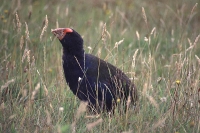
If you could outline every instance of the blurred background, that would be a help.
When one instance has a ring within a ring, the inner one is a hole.
[[[199,0],[181,0],[177,1],[173,0],[128,0],[124,1],[120,0],[81,0],[77,1],[69,0],[14,0],[10,1],[2,0],[0,7],[0,84],[1,88],[0,97],[0,132],[124,132],[195,132],[200,130],[199,115],[200,92],[199,87],[200,73],[199,69],[200,61],[199,29],[200,15]],[[89,117],[91,114],[87,112],[79,118],[76,118],[80,102],[70,91],[63,77],[62,62],[62,47],[60,43],[51,32],[51,29],[69,27],[74,29],[84,38],[84,48],[86,52],[97,56],[117,66],[125,72],[136,85],[140,98],[138,104],[137,110],[131,110],[127,114],[116,112],[114,117],[105,116],[101,114],[97,117]],[[97,121],[102,118],[104,121]]]

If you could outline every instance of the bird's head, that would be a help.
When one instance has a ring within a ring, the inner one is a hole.
[[[58,28],[56,29],[52,29],[51,32],[58,38],[62,45],[64,49],[71,52],[79,50],[83,50],[83,40],[81,36],[74,30],[70,28]]]

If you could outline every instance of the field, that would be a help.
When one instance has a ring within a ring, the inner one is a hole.
[[[13,0],[10,2],[3,0],[0,6],[0,90],[0,132],[5,133],[37,133],[41,132],[64,133],[81,133],[85,132],[114,133],[118,132],[129,133],[147,133],[152,132],[167,133],[200,133],[200,25],[200,9],[197,0],[190,1],[186,0],[150,0],[146,1],[136,0],[129,0],[125,1],[117,0],[86,0],[75,1],[69,0],[47,0],[41,1],[37,0],[27,1]],[[62,66],[62,47],[59,41],[50,31],[57,27],[71,27],[81,34],[84,40],[84,48],[86,52],[97,56],[107,61],[121,69],[130,77],[135,84],[138,90],[139,99],[135,109],[131,108],[125,113],[119,104],[116,109],[114,115],[108,113],[94,114],[85,109],[86,105],[78,100],[70,90],[65,81]]]

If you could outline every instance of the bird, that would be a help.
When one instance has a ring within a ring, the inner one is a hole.
[[[50,30],[58,39],[62,45],[63,50],[62,61],[63,69],[66,82],[73,93],[75,95],[83,102],[87,102],[90,109],[91,110],[99,112],[100,111],[105,111],[109,112],[113,111],[118,101],[122,101],[125,106],[129,97],[134,106],[138,98],[137,93],[135,86],[131,81],[120,69],[109,63],[91,54],[85,52],[83,47],[84,41],[80,34],[71,28],[57,28]]]

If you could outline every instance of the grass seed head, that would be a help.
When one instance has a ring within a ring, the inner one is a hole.
[[[136,35],[138,40],[140,40],[140,35],[138,31],[136,31]]]
[[[27,62],[30,63],[30,50],[28,50],[27,53]]]
[[[142,15],[144,20],[147,26],[147,18],[144,7],[142,7]]]
[[[41,33],[40,37],[40,41],[42,41],[42,36],[43,38],[44,33],[47,29],[48,25],[48,19],[47,15],[46,15],[44,23],[44,26]]]
[[[26,40],[30,41],[28,40],[30,40],[29,36],[29,32],[27,23],[25,22],[26,31],[25,29]]]
[[[17,32],[20,33],[21,31],[21,25],[22,25],[19,19],[19,17],[16,11],[15,17],[16,15],[17,27]]]
[[[22,34],[20,41],[20,49],[22,50],[24,42],[24,38]]]

